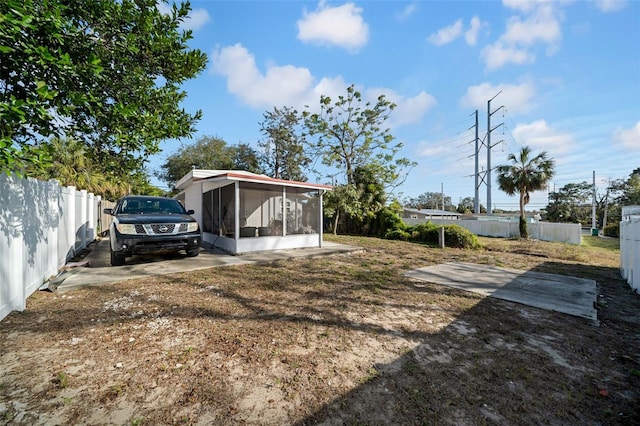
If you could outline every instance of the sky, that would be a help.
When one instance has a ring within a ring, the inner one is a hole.
[[[182,106],[189,112],[203,111],[193,139],[163,141],[162,153],[150,158],[149,168],[154,171],[183,144],[191,144],[204,135],[220,137],[229,144],[246,143],[257,149],[263,113],[285,105],[302,111],[306,105],[317,110],[321,94],[336,99],[352,84],[373,104],[381,93],[397,105],[385,125],[403,147],[399,154],[418,163],[394,195],[403,199],[441,190],[457,204],[461,198],[475,196],[475,113],[478,109],[479,138],[486,143],[488,104],[491,100],[491,167],[508,163],[507,156],[528,145],[536,154],[545,150],[555,162],[555,175],[548,189],[554,191],[569,183],[592,182],[595,170],[597,191],[604,194],[608,180],[625,178],[640,165],[640,1],[606,0],[548,1],[544,0],[462,1],[211,1],[191,0],[192,12],[182,27],[194,31],[189,45],[208,54],[208,65],[202,73],[182,86],[188,95]],[[492,173],[491,196],[493,209],[518,210],[518,196],[509,197],[498,188],[495,169]],[[547,190],[533,193],[528,210],[545,208],[548,198]],[[481,143],[478,162],[481,173],[487,169],[487,148]],[[480,179],[480,204],[487,206],[487,179]],[[309,176],[310,180],[325,184],[330,181]],[[166,183],[153,182],[166,189]]]

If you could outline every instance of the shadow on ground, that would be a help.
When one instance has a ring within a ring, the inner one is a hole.
[[[401,357],[389,363],[372,365],[366,381],[352,391],[333,400],[311,415],[295,423],[299,425],[388,424],[617,424],[625,425],[640,424],[640,318],[640,296],[632,292],[614,268],[581,265],[581,275],[598,282],[600,327],[585,319],[486,297],[461,314],[448,326],[436,334],[411,336],[422,342]],[[559,274],[567,273],[567,263],[546,262],[530,271]],[[412,291],[424,291],[423,285],[414,282]],[[606,348],[599,345],[604,339],[608,342]]]
[[[33,348],[19,347],[20,364],[2,379],[0,402],[20,400],[20,387],[27,388],[23,412],[7,414],[42,421],[52,412],[59,412],[60,423],[72,423],[98,415],[113,420],[116,413],[125,412],[121,424],[142,418],[151,425],[184,422],[219,424],[466,424],[640,424],[640,335],[640,296],[633,294],[614,268],[544,262],[530,271],[582,276],[598,282],[599,328],[587,320],[404,278],[394,265],[374,264],[374,255],[297,262],[283,261],[258,266],[234,267],[87,288],[45,300],[42,309],[28,309],[0,323],[2,353],[20,337]],[[61,369],[72,377],[66,391],[57,385]],[[74,379],[81,388],[63,405],[60,393],[73,391]],[[93,361],[89,374],[83,367],[85,360]],[[113,367],[118,360],[124,360],[124,368]]]

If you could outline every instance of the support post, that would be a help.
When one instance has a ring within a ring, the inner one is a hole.
[[[479,139],[478,116],[478,111],[476,108],[475,113],[475,176],[475,185],[474,208],[474,214],[480,214],[479,191]]]
[[[597,229],[596,212],[596,180],[595,169],[593,172],[593,186],[592,195],[593,193],[592,202],[592,233],[595,234]]]

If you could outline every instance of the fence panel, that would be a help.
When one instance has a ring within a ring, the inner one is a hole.
[[[635,291],[640,293],[640,206],[625,206],[622,210],[622,220],[620,223],[620,265],[621,275],[626,279],[628,283]]]
[[[458,225],[477,235],[483,236],[509,238],[514,238],[519,236],[519,223],[512,221],[484,220],[459,220],[437,219],[428,219],[433,223],[439,225],[453,224]],[[580,224],[571,224],[544,222],[529,223],[528,226],[529,233],[531,238],[547,241],[563,242],[573,244],[580,245],[582,241],[582,234]],[[409,225],[413,225],[427,221],[422,219],[409,219],[403,218],[403,221]]]
[[[98,227],[97,231],[100,235],[105,236],[110,226],[113,217],[110,215],[104,213],[104,209],[109,208],[114,208],[116,203],[112,201],[106,200],[98,200],[98,209],[97,207],[98,213]]]
[[[53,180],[47,182],[29,178],[23,179],[12,175],[0,174],[0,321],[13,310],[24,310],[27,298],[52,276],[78,251],[86,247],[95,237],[100,198],[83,191],[77,191],[72,187],[63,187]]]

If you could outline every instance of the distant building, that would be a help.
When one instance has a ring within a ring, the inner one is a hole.
[[[408,219],[418,219],[422,220],[435,219],[441,219],[458,220],[462,214],[454,211],[448,211],[433,209],[416,209],[404,208],[402,217]]]

